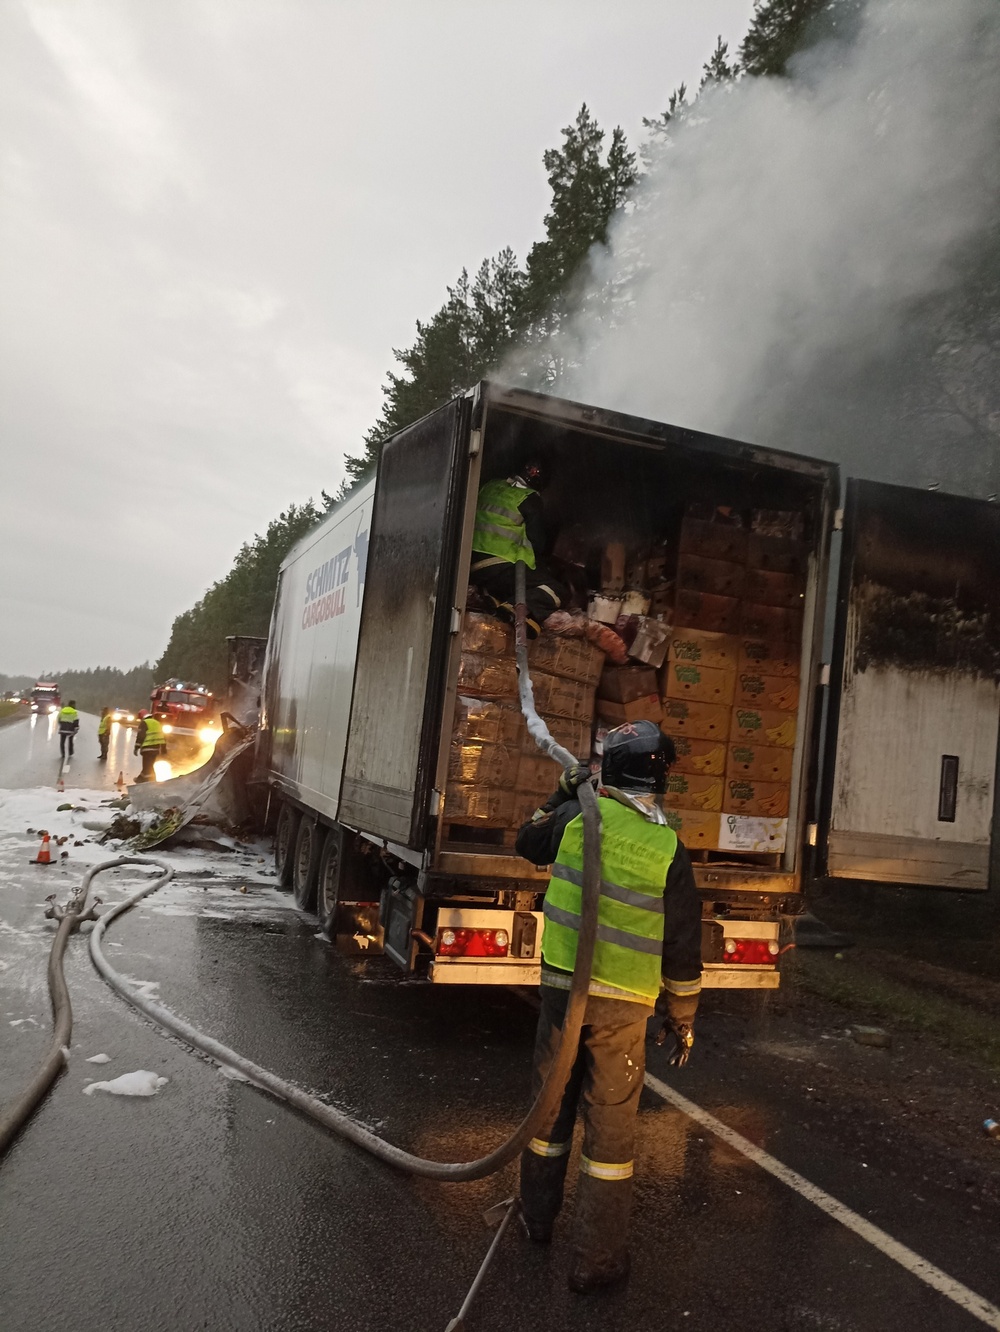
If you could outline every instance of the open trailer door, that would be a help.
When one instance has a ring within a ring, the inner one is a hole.
[[[339,816],[340,822],[405,846],[418,846],[428,812],[437,753],[443,676],[450,644],[451,594],[468,468],[472,398],[460,397],[388,440],[379,463]]]
[[[987,889],[990,880],[991,844],[995,829],[998,722],[1000,715],[1000,507],[983,501],[852,479],[847,488],[820,826],[820,863],[830,877],[962,889]]]

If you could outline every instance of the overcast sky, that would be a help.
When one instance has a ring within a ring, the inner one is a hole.
[[[355,452],[378,411],[392,347],[411,343],[416,319],[433,314],[460,270],[511,244],[521,258],[540,233],[548,196],[541,157],[586,100],[605,128],[621,123],[633,141],[682,79],[694,85],[719,33],[737,46],[751,17],[752,0],[498,0],[481,4],[426,0],[103,0],[0,0],[2,171],[0,386],[0,670],[10,673],[103,664],[126,667],[161,654],[173,619],[227,571],[237,548],[288,504],[338,487],[344,451]]]

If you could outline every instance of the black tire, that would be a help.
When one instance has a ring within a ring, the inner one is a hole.
[[[278,885],[283,888],[291,888],[294,859],[294,854],[300,814],[293,806],[283,803],[279,811],[275,833],[275,866]]]
[[[336,918],[343,879],[344,861],[344,835],[340,828],[327,829],[317,879],[317,891],[316,912],[322,934],[329,942],[334,942],[336,937]]]
[[[313,819],[305,816],[300,819],[295,842],[293,861],[292,890],[296,906],[302,911],[311,911],[315,908],[317,879],[319,871],[324,829]]]

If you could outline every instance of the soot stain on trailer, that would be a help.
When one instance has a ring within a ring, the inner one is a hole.
[[[861,673],[869,667],[897,666],[910,671],[948,672],[952,671],[1000,681],[1000,636],[995,618],[988,610],[977,612],[964,609],[955,599],[934,597],[919,591],[903,592],[866,581],[855,593],[860,622],[855,667]]]

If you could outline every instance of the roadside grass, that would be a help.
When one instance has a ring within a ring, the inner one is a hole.
[[[23,705],[19,703],[0,701],[0,720],[3,720],[23,711]]]
[[[952,1053],[960,1054],[979,1067],[1000,1073],[1000,1029],[995,1014],[975,1008],[882,976],[845,954],[842,958],[812,950],[797,952],[794,966],[786,969],[786,977],[795,988],[834,1002],[848,1009],[852,1020],[876,1019],[926,1036]]]

